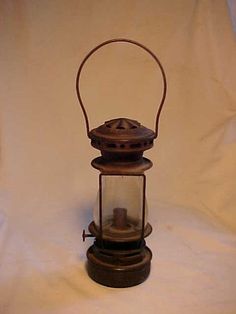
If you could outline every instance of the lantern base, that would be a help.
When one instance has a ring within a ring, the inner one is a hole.
[[[121,288],[134,286],[144,282],[147,278],[150,272],[150,268],[152,255],[151,251],[148,247],[144,246],[139,253],[126,255],[125,257],[120,258],[120,255],[114,254],[114,253],[106,256],[97,250],[97,248],[95,244],[88,249],[87,254],[88,261],[87,264],[87,269],[89,277],[100,284],[111,287],[117,288]]]

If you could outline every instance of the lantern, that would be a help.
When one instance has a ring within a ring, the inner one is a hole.
[[[166,95],[166,78],[162,65],[156,56],[147,48],[136,41],[125,39],[113,39],[102,43],[89,52],[80,65],[77,76],[76,87],[78,97],[86,123],[87,133],[93,147],[101,151],[101,156],[96,158],[92,162],[92,166],[100,171],[99,180],[99,190],[94,212],[94,219],[88,227],[90,233],[83,232],[83,241],[88,237],[95,237],[94,244],[87,250],[87,268],[88,274],[92,279],[101,284],[112,287],[130,287],[141,283],[149,276],[152,255],[151,250],[145,245],[145,238],[151,233],[152,228],[147,219],[146,182],[145,170],[151,168],[152,162],[143,156],[143,152],[151,148],[158,134],[158,124],[160,115]],[[100,48],[107,44],[122,42],[135,45],[143,49],[151,55],[157,63],[161,71],[164,84],[162,97],[156,117],[155,132],[143,126],[138,122],[127,118],[118,118],[107,121],[97,128],[90,130],[88,117],[80,93],[80,77],[82,69],[89,57]]]

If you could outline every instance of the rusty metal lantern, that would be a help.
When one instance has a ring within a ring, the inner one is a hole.
[[[100,171],[99,180],[99,190],[97,202],[94,212],[94,220],[88,227],[90,233],[83,232],[83,241],[88,237],[95,237],[94,244],[87,250],[87,270],[90,277],[100,284],[112,287],[128,287],[142,283],[149,275],[152,255],[151,250],[146,246],[145,239],[152,231],[152,227],[147,221],[146,182],[144,171],[152,167],[152,162],[143,156],[143,152],[151,148],[158,135],[158,126],[160,114],[165,100],[167,86],[165,72],[158,58],[147,48],[136,41],[125,39],[112,39],[102,43],[90,51],[83,60],[79,68],[76,81],[76,88],[79,101],[84,117],[88,136],[93,147],[101,151],[101,156],[94,159],[91,164],[95,168]],[[163,80],[163,94],[156,115],[155,131],[142,126],[139,122],[126,118],[118,118],[107,121],[97,128],[90,130],[89,121],[80,93],[80,79],[82,68],[91,55],[95,53],[98,49],[108,44],[122,42],[135,45],[149,53],[159,66]]]

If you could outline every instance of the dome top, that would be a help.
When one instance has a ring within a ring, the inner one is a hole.
[[[138,152],[141,153],[145,150],[149,149],[153,146],[153,142],[155,135],[154,131],[145,127],[141,125],[138,121],[126,118],[118,118],[107,121],[102,125],[90,131],[89,136],[90,137],[92,146],[102,151],[103,154],[107,152],[110,153],[116,153],[121,154],[134,153]]]
[[[138,121],[125,118],[120,118],[111,120],[105,122],[105,126],[108,128],[115,130],[124,130],[135,129],[139,127],[140,127],[141,124]]]

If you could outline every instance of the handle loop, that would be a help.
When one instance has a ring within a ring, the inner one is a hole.
[[[102,47],[112,43],[123,42],[131,44],[138,46],[147,52],[151,55],[158,65],[162,75],[163,83],[163,92],[161,100],[157,110],[155,126],[155,138],[157,138],[158,134],[158,128],[160,115],[163,107],[166,96],[167,88],[167,82],[165,73],[163,67],[161,63],[155,54],[149,49],[143,45],[133,40],[127,39],[119,38],[117,39],[113,39],[105,41],[98,45],[89,52],[85,57],[79,67],[76,79],[76,86],[77,96],[84,116],[86,127],[88,137],[89,137],[90,129],[88,116],[83,103],[80,90],[80,80],[81,74],[83,67],[88,59],[92,55],[99,49]]]

